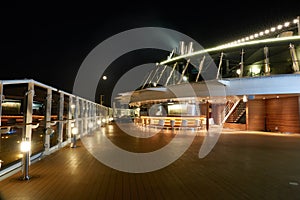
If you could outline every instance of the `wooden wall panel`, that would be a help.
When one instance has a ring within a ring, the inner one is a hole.
[[[268,131],[288,132],[293,133],[300,133],[300,128],[299,107],[299,103],[298,96],[293,97],[273,99],[266,100],[266,109],[267,115],[266,126]]]
[[[265,123],[266,111],[265,100],[249,100],[247,103],[247,110],[246,114],[247,122],[247,129],[249,130],[260,131],[264,131],[265,129]]]

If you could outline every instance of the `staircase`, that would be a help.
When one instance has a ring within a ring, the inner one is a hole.
[[[239,121],[245,113],[246,111],[246,103],[239,99],[235,98],[236,99],[229,100],[227,103],[225,110],[225,117],[223,122],[230,123],[238,123]]]
[[[229,123],[237,123],[245,113],[246,111],[246,103],[240,100],[235,108],[231,114],[228,118],[226,122]]]

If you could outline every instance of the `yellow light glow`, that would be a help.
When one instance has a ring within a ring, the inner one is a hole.
[[[159,64],[164,65],[170,62],[174,62],[174,61],[202,54],[217,51],[224,50],[228,49],[233,48],[244,46],[248,46],[258,44],[263,44],[280,42],[285,41],[296,40],[300,40],[300,36],[287,36],[289,37],[270,38],[260,40],[256,40],[248,41],[243,43],[239,43],[232,45],[224,47],[224,45],[217,46],[215,47],[197,51],[195,51],[192,53],[187,54],[175,57],[174,57],[171,59],[163,61]]]
[[[71,132],[73,132],[71,133],[75,135],[78,134],[78,128],[77,127],[73,127]]]
[[[270,30],[272,31],[270,32],[275,32],[276,28],[274,27],[273,26]]]
[[[281,30],[283,26],[282,25],[278,25],[277,28],[279,30]]]
[[[293,22],[295,24],[297,24],[299,20],[298,19],[294,19]]]
[[[285,22],[284,25],[286,27],[288,27],[290,24],[290,22]]]
[[[21,152],[29,152],[31,148],[31,144],[30,141],[22,141],[20,147]]]
[[[250,70],[254,75],[259,74],[261,70],[260,66],[256,65],[252,65],[254,66],[251,66]]]

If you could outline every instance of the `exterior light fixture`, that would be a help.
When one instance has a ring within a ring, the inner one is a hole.
[[[288,27],[290,24],[290,22],[285,22],[284,25],[284,27]]]
[[[275,32],[276,28],[274,27],[273,26],[270,30],[272,31],[270,32]]]
[[[77,135],[78,133],[78,128],[77,127],[73,127],[71,132],[72,132],[73,135]]]
[[[104,75],[102,78],[103,80],[107,80],[107,76]]]
[[[243,95],[243,100],[242,98],[243,102],[247,102],[248,100],[246,95]]]
[[[297,24],[299,20],[298,19],[294,19],[293,22],[295,24]]]
[[[23,161],[22,159],[23,165],[23,177],[20,178],[20,180],[28,180],[30,179],[29,174],[29,162],[30,158],[29,154],[31,150],[31,141],[30,143],[29,138],[24,138],[26,139],[22,141],[20,145],[20,150],[23,154]]]
[[[22,141],[20,145],[20,151],[23,153],[29,152],[31,148],[31,144],[30,141]]]
[[[284,27],[282,25],[278,25],[277,28],[279,30],[280,30]]]
[[[76,139],[77,141],[76,136],[78,133],[79,132],[77,127],[73,127],[71,131],[72,135],[73,133],[73,137],[72,140],[73,140],[70,146],[72,148],[76,148],[77,147],[76,144]]]

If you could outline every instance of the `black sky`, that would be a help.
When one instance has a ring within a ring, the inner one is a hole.
[[[270,2],[238,1],[226,1],[221,2],[215,1],[184,1],[180,2],[144,1],[137,3],[121,3],[112,1],[95,4],[81,3],[73,3],[61,5],[22,5],[18,4],[4,5],[0,8],[1,26],[1,32],[0,48],[1,58],[0,63],[1,67],[0,80],[13,79],[32,79],[71,93],[76,74],[83,60],[93,48],[109,37],[126,30],[134,28],[151,26],[169,28],[183,33],[193,38],[206,48],[225,43],[266,28],[286,20],[290,20],[300,14],[300,3],[295,1]],[[158,55],[152,59],[163,59]],[[131,59],[134,67],[134,59]],[[140,64],[142,61],[137,59]]]

